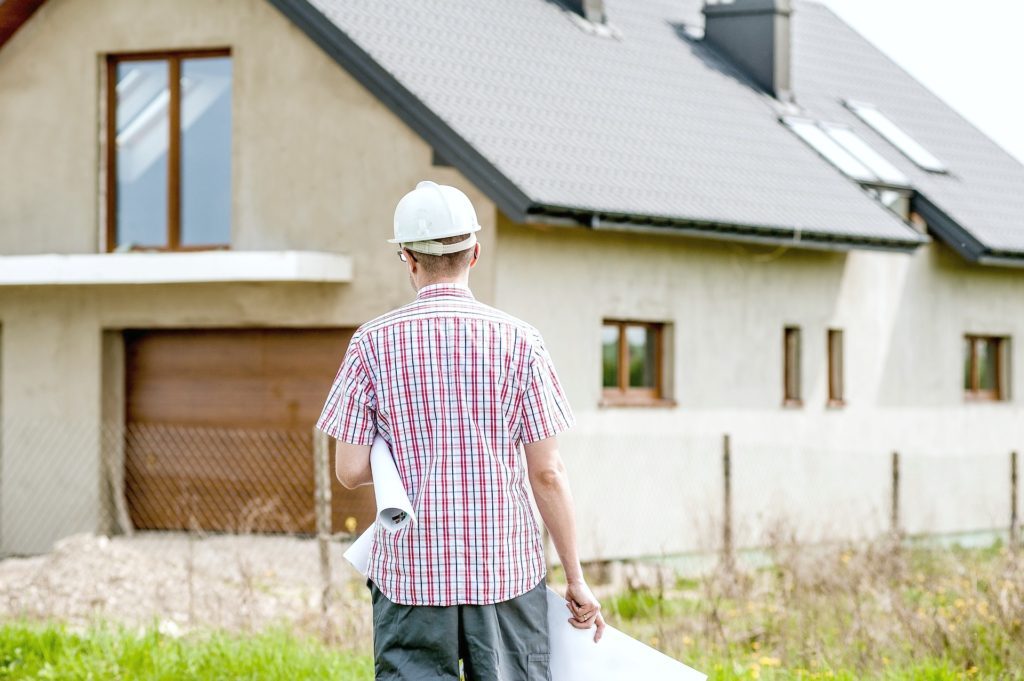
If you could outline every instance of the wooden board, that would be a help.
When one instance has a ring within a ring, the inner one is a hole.
[[[349,341],[352,329],[285,329],[126,331],[126,498],[134,527],[144,529],[313,533],[315,529],[312,429]],[[372,487],[346,491],[334,477],[332,443],[332,530],[344,530],[346,519],[355,517],[357,531],[369,525],[375,513]]]

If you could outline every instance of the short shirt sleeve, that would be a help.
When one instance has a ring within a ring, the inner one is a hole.
[[[521,442],[528,443],[551,437],[575,425],[575,418],[560,382],[551,359],[539,335],[532,344],[527,383],[523,398]]]
[[[316,426],[320,430],[343,442],[360,445],[372,445],[376,432],[376,398],[371,380],[357,342],[354,338],[343,359],[339,370],[335,378]]]

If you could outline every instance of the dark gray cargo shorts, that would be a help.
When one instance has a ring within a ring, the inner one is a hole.
[[[370,579],[366,580],[373,602],[375,677],[377,681],[458,681],[460,677],[459,661],[461,657],[466,681],[550,681],[547,618],[546,579],[542,579],[533,589],[511,600],[485,605],[417,606],[396,604],[387,599]]]

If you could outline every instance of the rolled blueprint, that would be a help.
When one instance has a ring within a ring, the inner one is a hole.
[[[707,676],[618,631],[611,626],[607,626],[599,643],[593,641],[594,629],[582,630],[572,627],[567,621],[570,616],[563,597],[549,587],[547,591],[547,601],[551,681],[621,681],[625,679],[644,679],[648,681],[705,681]],[[343,555],[361,575],[366,576],[377,523],[389,530],[387,523],[379,519],[384,508],[398,509],[410,516],[401,522],[414,521],[408,498],[402,487],[394,462],[385,441],[378,436],[371,450],[371,465],[374,477],[374,485],[398,485],[401,492],[398,502],[404,497],[405,505],[396,502],[392,489],[377,492],[378,516],[379,520],[356,539]],[[378,480],[378,469],[382,476]]]
[[[377,510],[377,521],[385,530],[396,531],[410,522],[415,523],[415,515],[412,506],[400,477],[387,442],[378,434],[371,447],[370,459]]]
[[[371,447],[370,459],[377,510],[376,522],[360,535],[346,551],[343,555],[361,574],[366,575],[375,530],[378,525],[389,531],[395,531],[410,523],[415,523],[415,514],[386,441],[378,433]]]
[[[373,541],[373,536],[377,525],[375,522],[357,538],[344,553],[343,557],[350,562],[357,571],[365,577],[368,571],[368,563]]]
[[[576,629],[567,622],[571,614],[565,605],[566,600],[550,587],[547,591],[550,672],[552,681],[620,681],[628,679],[640,679],[655,681],[705,681],[707,676],[630,637],[610,626],[606,626],[600,641],[594,644],[594,628],[587,630]]]

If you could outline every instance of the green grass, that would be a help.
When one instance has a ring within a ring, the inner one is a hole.
[[[1024,680],[1024,557],[999,544],[983,549],[896,548],[883,544],[837,547],[812,552],[781,541],[772,547],[772,564],[731,573],[716,572],[697,579],[676,579],[658,588],[632,590],[602,599],[608,621],[623,631],[709,674],[711,681],[781,681],[785,680],[900,681]],[[248,635],[214,632],[170,638],[152,627],[142,632],[109,623],[98,623],[80,635],[57,623],[32,623],[23,620],[0,624],[0,679],[119,680],[231,680],[372,679],[373,665],[367,641],[343,641],[339,651],[283,627]]]
[[[607,620],[627,633],[707,673],[714,680],[842,679],[852,681],[939,681],[973,679],[1024,681],[1024,556],[1009,551],[1000,543],[981,549],[910,547],[899,548],[883,542],[861,546],[839,546],[812,551],[781,541],[771,547],[771,564],[730,574],[715,572],[700,580],[676,580],[660,587],[630,590],[602,600]]]
[[[100,623],[79,634],[58,623],[41,624],[17,621],[0,624],[0,679],[56,679],[71,681],[85,680],[181,681],[187,679],[201,681],[249,679],[263,681],[313,679],[373,679],[373,666],[371,657],[330,650],[312,639],[300,638],[283,629],[269,630],[249,636],[228,634],[219,632],[175,638],[163,635],[154,627],[140,633],[122,626]]]

